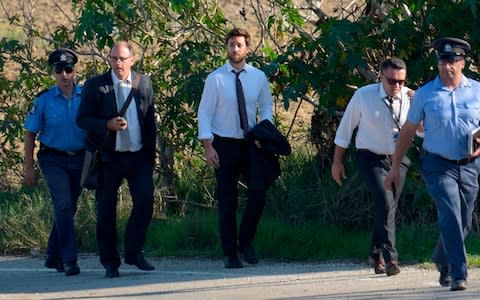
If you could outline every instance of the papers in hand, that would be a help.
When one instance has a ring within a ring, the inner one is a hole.
[[[468,133],[468,151],[469,155],[471,155],[478,149],[479,145],[476,141],[477,140],[475,139],[480,137],[480,127],[477,127]]]

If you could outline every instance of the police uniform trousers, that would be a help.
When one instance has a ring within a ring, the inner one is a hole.
[[[77,202],[82,189],[80,185],[80,180],[84,156],[84,151],[79,151],[74,155],[70,155],[59,151],[53,152],[47,152],[40,150],[37,155],[40,168],[48,186],[54,211],[54,222],[49,237],[47,247],[47,256],[54,259],[59,258],[65,263],[77,263],[77,251],[76,238],[74,226],[74,218],[77,208]]]
[[[132,200],[132,210],[125,229],[124,250],[125,259],[134,260],[137,255],[141,254],[146,237],[147,229],[152,217],[154,200],[153,193],[153,163],[150,155],[148,155],[142,150],[134,152],[110,152],[102,160],[100,187],[96,190],[97,214],[96,236],[99,249],[100,261],[104,267],[110,266],[119,267],[121,263],[119,253],[117,249],[117,237],[116,218],[118,191],[124,178],[127,181]]]
[[[369,256],[377,261],[383,258],[387,262],[398,260],[398,252],[395,245],[396,241],[396,226],[395,217],[399,199],[405,180],[409,165],[402,163],[400,169],[400,187],[394,192],[387,190],[384,186],[384,181],[390,171],[392,161],[388,155],[379,155],[367,150],[359,149],[356,155],[356,160],[359,173],[363,180],[370,194],[374,201],[375,214],[374,219],[374,224],[372,232],[372,239]]]
[[[466,247],[465,249],[464,240],[471,228],[473,211],[479,187],[478,182],[479,166],[480,160],[475,160],[465,164],[458,164],[447,160],[435,154],[427,152],[423,152],[421,158],[421,164],[420,164],[422,175],[430,194],[435,203],[438,215],[438,223],[440,231],[440,236],[433,254],[432,260],[439,266],[448,266],[452,280],[467,279],[468,274],[467,270]]]
[[[248,164],[248,152],[246,139],[235,139],[222,137],[215,135],[212,144],[218,154],[220,163],[220,167],[215,170],[216,184],[216,194],[218,202],[220,236],[222,248],[225,256],[237,255],[237,227],[236,214],[238,203],[238,181],[241,175],[246,176]],[[238,237],[238,248],[241,252],[244,247],[251,246],[256,232],[259,221],[265,205],[266,192],[262,190],[252,190],[247,188],[247,199],[245,208],[242,217]]]

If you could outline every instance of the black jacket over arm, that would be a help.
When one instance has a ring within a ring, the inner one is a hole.
[[[92,150],[97,149],[102,144],[105,137],[109,132],[107,129],[107,122],[118,115],[114,88],[112,79],[111,70],[101,75],[88,79],[84,85],[81,97],[81,102],[77,113],[76,122],[78,126],[87,132],[87,149]],[[143,146],[143,150],[154,159],[155,158],[156,134],[157,131],[155,121],[152,84],[150,78],[132,71],[132,81],[137,76],[141,76],[138,88],[134,94],[134,99],[137,109],[141,131],[141,135]],[[116,135],[114,132],[110,132],[110,137],[108,142],[104,149],[105,154],[115,151]]]
[[[287,140],[269,120],[263,120],[254,127],[248,134],[248,153],[249,157],[248,180],[248,188],[254,190],[267,190],[280,174],[281,175],[278,155],[289,155],[291,152],[291,147]],[[254,142],[256,139],[261,143],[261,148],[257,147]]]

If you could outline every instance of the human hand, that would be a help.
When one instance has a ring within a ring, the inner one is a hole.
[[[125,118],[118,116],[109,120],[107,124],[107,128],[112,131],[121,131],[125,130],[128,126],[128,124]]]
[[[32,166],[24,166],[24,174],[23,183],[27,186],[32,187],[36,185],[38,181],[37,176],[36,170],[35,169],[32,164]]]
[[[388,174],[384,181],[384,187],[388,190],[393,192],[395,190],[400,186],[400,174],[399,170],[391,169]]]
[[[331,173],[332,177],[338,185],[342,186],[342,180],[347,178],[346,173],[344,166],[342,162],[335,162],[332,164]]]
[[[207,164],[215,169],[219,168],[220,166],[218,154],[213,146],[211,146],[206,148],[205,149],[205,156]]]
[[[416,91],[411,89],[407,91],[408,98],[409,96],[410,98],[410,99],[414,97],[415,93],[415,92]]]

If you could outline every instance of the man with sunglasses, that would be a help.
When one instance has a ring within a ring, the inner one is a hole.
[[[410,95],[412,91],[405,87],[407,71],[407,67],[404,61],[393,56],[381,63],[380,82],[364,86],[356,91],[348,104],[337,130],[335,140],[335,150],[331,172],[334,180],[340,185],[346,177],[346,173],[343,161],[344,154],[350,143],[353,132],[357,127],[355,146],[358,171],[374,201],[375,213],[369,257],[370,262],[376,274],[397,275],[400,271],[398,264],[398,254],[395,244],[395,214],[407,171],[410,162],[407,158],[401,166],[401,182],[395,191],[391,191],[384,188],[383,183],[391,167],[391,159],[399,131],[405,121],[410,104]]]
[[[480,160],[476,159],[480,154],[480,149],[470,153],[468,146],[469,133],[480,125],[480,83],[463,75],[466,53],[470,48],[469,42],[456,38],[444,38],[435,40],[431,46],[437,51],[439,75],[433,80],[425,84],[417,91],[397,144],[391,171],[385,182],[385,187],[389,189],[399,188],[400,176],[399,166],[403,156],[407,152],[418,125],[423,121],[424,133],[423,148],[420,160],[422,176],[437,208],[440,236],[432,258],[440,274],[439,282],[441,286],[450,286],[450,290],[454,291],[466,289],[467,271],[467,261],[464,240],[471,227],[473,210],[479,187],[478,182]]]
[[[153,172],[156,152],[156,127],[152,83],[149,77],[131,70],[135,62],[134,50],[131,44],[126,41],[118,41],[111,48],[109,60],[111,69],[104,73],[89,79],[85,83],[76,123],[87,132],[87,149],[92,150],[98,149],[108,135],[107,143],[102,151],[100,169],[100,183],[96,190],[97,214],[96,236],[99,249],[100,260],[105,269],[105,277],[110,278],[119,277],[120,256],[117,247],[116,215],[118,195],[118,191],[124,179],[127,181],[133,205],[125,231],[124,248],[125,263],[133,265],[142,270],[150,271],[155,269],[145,258],[142,253],[148,227],[152,217],[154,200]],[[123,116],[118,115],[132,90],[133,97]],[[138,87],[133,86],[138,78]]]
[[[79,274],[80,270],[77,261],[77,250],[74,226],[74,217],[77,207],[77,201],[81,192],[80,179],[84,156],[85,142],[84,132],[76,125],[75,120],[80,102],[81,87],[75,84],[74,79],[75,74],[74,67],[78,60],[77,56],[73,50],[62,48],[54,51],[49,55],[48,61],[54,71],[56,85],[37,94],[33,106],[26,119],[25,124],[26,131],[24,143],[24,183],[29,186],[35,186],[37,182],[37,177],[34,165],[34,156],[35,140],[37,136],[40,142],[40,148],[37,154],[38,163],[48,186],[54,210],[54,220],[48,241],[45,267],[55,269],[59,272],[64,272],[67,276]]]

